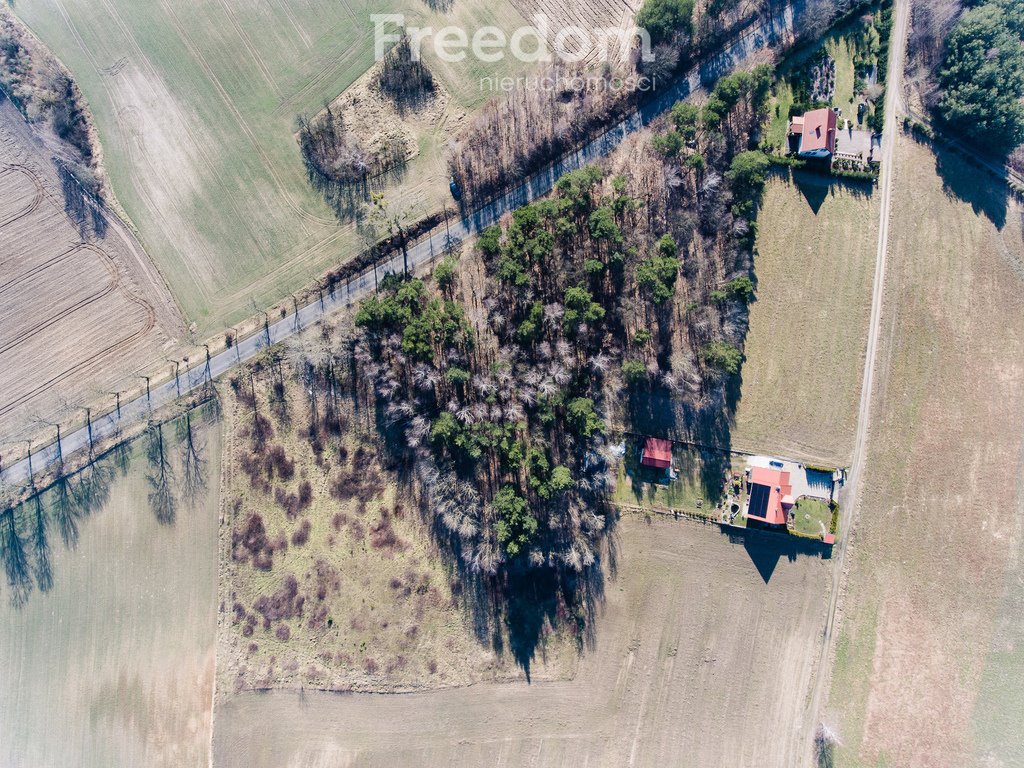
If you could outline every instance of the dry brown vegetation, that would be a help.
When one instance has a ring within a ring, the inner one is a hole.
[[[422,60],[413,59],[408,38],[404,39],[335,100],[311,118],[298,117],[298,140],[309,181],[342,220],[364,218],[373,193],[402,178],[408,162],[419,153],[421,141],[439,128],[439,124],[447,121],[451,96]]]
[[[97,147],[93,137],[93,131],[83,96],[67,71],[14,17],[6,6],[0,9],[0,99],[9,98],[28,119],[47,123],[73,154],[78,178],[86,183],[94,195],[102,192],[102,183],[98,174]]]
[[[1019,759],[1020,687],[1000,685],[999,679],[1020,679],[1019,622],[1002,615],[1019,599],[1022,508],[1020,462],[1024,429],[1024,316],[1021,211],[998,185],[979,184],[979,173],[956,156],[932,151],[903,135],[897,146],[892,229],[878,373],[860,515],[850,551],[852,559],[841,606],[828,716],[839,732],[838,766],[885,764],[927,768],[1015,764]]]
[[[475,600],[446,563],[418,509],[417,499],[406,494],[396,467],[383,464],[370,409],[350,396],[351,380],[341,366],[311,370],[302,361],[311,353],[348,355],[343,331],[317,329],[298,341],[285,357],[272,355],[233,381],[233,391],[226,396],[226,447],[224,461],[219,696],[256,688],[301,686],[339,690],[404,690],[467,684],[486,679],[515,679],[520,673],[512,662],[489,648],[491,630],[502,636],[502,627],[473,626],[466,604]],[[562,676],[572,670],[574,644],[553,636],[548,639],[548,658],[533,670],[540,679]],[[320,378],[311,401],[310,376]],[[337,376],[326,388],[326,376]]]
[[[84,193],[61,160],[56,162],[10,103],[0,105],[0,276],[0,429],[5,444],[24,440],[98,399],[108,400],[108,393],[139,385],[134,373],[160,359],[162,349],[181,328],[176,306],[140,246],[92,195]]]

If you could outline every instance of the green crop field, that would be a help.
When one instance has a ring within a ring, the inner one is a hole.
[[[342,226],[307,183],[294,133],[296,115],[315,113],[357,79],[374,61],[373,13],[405,13],[409,25],[441,27],[454,23],[472,30],[491,23],[507,29],[526,23],[507,1],[458,3],[447,15],[434,13],[420,0],[313,0],[301,3],[256,3],[228,0],[183,4],[159,0],[19,0],[13,10],[70,68],[93,109],[113,190],[200,336],[300,289],[328,266],[346,260],[361,243],[354,226]],[[411,162],[403,192],[389,191],[389,200],[420,216],[447,196],[441,138],[423,143],[429,151]],[[453,110],[470,110],[488,96],[479,89],[480,64],[432,64],[437,77],[453,96]],[[500,75],[512,65],[504,61],[490,66]]]
[[[735,448],[845,466],[851,458],[865,349],[877,239],[878,202],[870,187],[832,183],[818,176],[800,175],[796,183],[776,176],[767,186],[758,219],[759,229],[755,262],[757,297],[751,308],[741,392],[732,438]]]

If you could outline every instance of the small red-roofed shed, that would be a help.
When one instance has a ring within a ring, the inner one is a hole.
[[[672,461],[672,446],[671,441],[663,439],[653,438],[646,438],[641,458],[642,465],[659,469],[666,469],[670,468]]]

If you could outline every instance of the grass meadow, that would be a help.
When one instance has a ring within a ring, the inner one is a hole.
[[[146,766],[150,768],[204,768],[208,766],[212,723],[217,596],[217,547],[220,451],[220,425],[202,429],[207,471],[206,492],[190,504],[180,500],[174,522],[160,523],[148,507],[144,440],[135,444],[130,469],[112,483],[108,503],[77,523],[80,535],[74,548],[64,547],[57,525],[50,520],[49,533],[52,586],[47,593],[33,592],[21,609],[10,605],[6,580],[0,604],[0,763],[6,766],[47,766],[51,768],[110,768],[114,766]]]
[[[70,68],[93,110],[113,191],[200,336],[299,290],[327,267],[344,261],[362,245],[353,225],[342,226],[307,182],[294,133],[296,115],[315,113],[357,79],[374,61],[373,13],[404,13],[409,25],[441,27],[453,23],[472,29],[492,23],[509,30],[525,22],[507,1],[459,3],[447,14],[434,13],[421,0],[313,0],[303,3],[259,3],[225,0],[186,4],[129,0],[19,0],[13,10]],[[402,190],[385,190],[391,202],[420,215],[448,198],[442,136],[423,143],[425,151],[410,164]],[[453,95],[453,110],[471,110],[488,97],[478,88],[481,74],[506,74],[510,64],[442,64],[427,57],[438,79]]]
[[[1019,766],[1024,697],[1017,682],[1024,673],[1024,628],[1021,623],[1021,536],[1024,514],[1020,469],[1024,446],[1024,263],[1021,259],[1022,210],[1007,201],[1005,189],[953,155],[938,153],[903,136],[897,146],[889,259],[865,475],[837,630],[837,648],[826,715],[841,737],[838,766]]]
[[[741,391],[732,437],[734,448],[841,466],[850,464],[865,352],[877,239],[878,201],[870,186],[832,183],[822,177],[800,174],[794,178],[776,175],[767,185],[758,219],[759,228],[755,261],[757,297],[750,310],[750,327],[746,342]]]

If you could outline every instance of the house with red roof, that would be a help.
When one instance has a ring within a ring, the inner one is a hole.
[[[786,526],[789,512],[795,503],[790,482],[790,473],[774,467],[765,467],[755,466],[750,471],[747,518],[772,526]]]
[[[803,115],[792,117],[789,130],[791,143],[795,145],[798,156],[808,158],[818,158],[831,160],[836,148],[837,115],[833,109],[825,107],[807,112]]]
[[[641,465],[657,469],[670,469],[672,462],[672,445],[670,440],[648,437],[645,441],[641,457]]]

